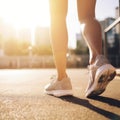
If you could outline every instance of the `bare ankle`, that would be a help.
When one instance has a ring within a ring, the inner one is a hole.
[[[65,78],[68,77],[66,73],[65,75],[59,75],[58,77],[59,82],[60,81]]]
[[[90,58],[89,63],[90,65],[94,63],[96,58],[96,56]]]

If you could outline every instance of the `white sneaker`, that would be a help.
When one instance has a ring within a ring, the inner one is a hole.
[[[45,93],[51,95],[58,97],[64,96],[73,95],[72,90],[72,86],[70,80],[70,78],[69,77],[65,78],[60,81],[57,80],[56,77],[52,77],[52,80],[50,84],[49,82],[49,84],[45,86]]]
[[[95,61],[94,64],[90,65],[89,68],[89,81],[88,86],[86,92],[86,97],[92,97],[102,94],[105,90],[109,82],[114,79],[114,78],[116,74],[115,68],[113,67],[103,55],[98,55],[100,56],[97,56]]]

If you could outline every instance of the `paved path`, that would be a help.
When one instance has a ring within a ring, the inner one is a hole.
[[[49,78],[52,74],[56,74],[56,73],[55,69],[32,69],[30,70],[23,69],[19,70],[0,70],[0,120],[120,120],[120,77],[115,77],[115,79],[108,85],[107,89],[102,95],[95,99],[89,99],[85,98],[84,93],[85,90],[87,85],[88,79],[88,73],[87,69],[68,69],[67,71],[72,80],[72,82],[74,95],[72,98],[71,96],[67,97],[58,98],[44,94],[44,86],[49,82]]]

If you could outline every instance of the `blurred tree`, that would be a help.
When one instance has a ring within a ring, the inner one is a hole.
[[[11,39],[6,40],[4,46],[4,50],[6,55],[8,55],[12,56],[13,54],[13,56],[18,55],[28,55],[28,48],[30,45],[30,43],[26,41],[24,41],[16,40],[15,38],[11,38]]]
[[[30,45],[30,42],[26,41],[21,41],[19,40],[17,45],[18,47],[18,55],[28,55],[29,54],[29,50],[28,49]]]
[[[18,40],[14,38],[12,38],[7,40],[6,39],[4,46],[4,50],[6,55],[14,56],[17,55],[29,55],[29,47],[31,46],[30,43],[31,42],[20,40]],[[38,46],[37,44],[36,46],[32,46],[32,50],[31,48],[32,52],[32,54],[35,55],[51,55],[52,54],[52,50],[50,45],[40,45]]]
[[[33,49],[33,54],[40,55],[52,55],[52,50],[50,45],[43,45],[45,46],[41,45],[43,46],[40,45],[38,46],[34,46]]]
[[[17,55],[18,53],[18,45],[16,39],[12,38],[11,38],[7,40],[6,39],[4,46],[4,51],[6,55]]]

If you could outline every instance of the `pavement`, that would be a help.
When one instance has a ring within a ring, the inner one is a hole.
[[[91,99],[85,98],[85,91],[88,81],[88,73],[87,69],[67,69],[67,72],[71,79],[73,90],[74,95],[72,96],[58,98],[56,97],[44,94],[44,86],[50,81],[49,79],[51,75],[56,74],[56,70],[54,69],[20,69],[14,70],[16,69],[9,70],[11,69],[5,70],[0,70],[0,120],[120,120],[120,79],[119,72],[120,74],[120,69],[117,69],[118,74],[115,78],[108,86],[105,92],[100,96],[94,99]]]

